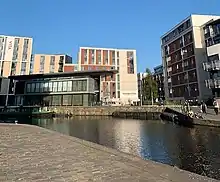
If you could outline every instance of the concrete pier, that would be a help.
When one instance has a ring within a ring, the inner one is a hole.
[[[127,182],[136,181],[159,182],[167,182],[171,181],[175,182],[202,181],[218,181],[213,179],[208,178],[173,167],[148,160],[146,161],[134,156],[111,149],[89,142],[42,128],[36,126],[8,124],[0,124],[0,182],[19,181],[50,182],[66,181],[70,182],[75,181],[95,181],[106,182],[114,181],[118,182],[123,181]]]

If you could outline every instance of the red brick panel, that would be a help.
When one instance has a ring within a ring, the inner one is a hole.
[[[114,72],[112,81],[115,81],[116,79],[116,74]]]
[[[66,66],[64,64],[64,72],[73,72],[74,70],[74,65],[68,66],[70,65]]]
[[[113,98],[114,97],[115,99],[116,95],[116,89],[115,82],[111,82],[110,85],[110,97]]]
[[[81,49],[81,64],[84,64],[84,56],[85,50],[83,49]]]
[[[109,64],[112,65],[112,55],[113,51],[110,51]]]
[[[84,66],[84,70],[88,70],[88,65],[84,65],[83,68]]]
[[[92,64],[92,50],[89,50],[89,60],[88,64]]]
[[[103,96],[105,96],[107,88],[107,83],[105,82],[103,82],[103,86],[101,91],[103,92]]]
[[[103,65],[106,65],[106,59],[108,58],[107,55],[108,51],[107,50],[103,50]]]
[[[101,50],[96,50],[96,64],[99,64],[98,55],[101,55]]]

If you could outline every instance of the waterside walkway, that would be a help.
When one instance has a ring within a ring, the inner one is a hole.
[[[95,144],[72,137],[64,135],[42,128],[36,126],[22,125],[16,125],[0,124],[0,182],[19,181],[35,182],[78,181],[94,181],[109,182],[114,181],[118,182],[123,181],[130,182],[130,181],[163,182],[173,181],[173,182],[202,181],[218,181],[212,179],[197,175],[186,171],[180,170],[178,168],[149,161],[145,161],[137,157],[129,155]]]

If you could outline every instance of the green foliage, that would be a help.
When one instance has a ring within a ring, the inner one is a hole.
[[[167,105],[181,105],[182,104],[181,101],[176,100],[178,101],[166,100],[165,100],[164,104]]]
[[[153,78],[153,76],[150,70],[150,69],[147,68],[146,71],[147,75],[146,76],[143,80],[143,99],[144,97],[146,101],[147,100],[152,101],[150,100],[154,99],[158,97],[158,90],[157,83]]]

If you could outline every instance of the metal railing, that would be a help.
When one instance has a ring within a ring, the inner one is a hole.
[[[218,79],[212,79],[206,80],[205,79],[206,87],[211,88],[220,88],[220,78]]]
[[[205,71],[218,70],[220,70],[220,60],[213,60],[215,61],[207,62],[203,63],[203,67]]]

